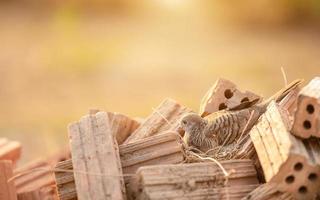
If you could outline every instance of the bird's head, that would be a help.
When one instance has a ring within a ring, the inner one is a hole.
[[[205,122],[205,121],[202,117],[197,114],[191,113],[193,114],[188,114],[183,117],[180,122],[180,125],[183,130],[187,133],[191,133],[197,131],[201,131],[202,128]]]

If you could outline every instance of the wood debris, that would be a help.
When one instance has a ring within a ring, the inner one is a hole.
[[[21,154],[21,145],[19,142],[15,141],[11,141],[6,138],[0,138],[0,160],[10,160],[13,162],[14,166],[19,158],[20,158]]]
[[[227,80],[219,79],[202,100],[200,108],[200,115],[170,99],[166,99],[146,118],[131,118],[122,114],[91,109],[88,114],[68,127],[70,147],[63,148],[53,155],[44,159],[35,160],[17,168],[15,164],[22,153],[20,142],[14,142],[4,138],[0,138],[0,199],[16,200],[123,200],[188,199],[265,200],[320,199],[320,124],[319,120],[320,102],[320,78],[317,77],[300,90],[300,79],[292,82],[266,101],[261,102],[263,98],[251,92],[241,92],[236,85]],[[213,140],[218,139],[216,145],[207,139],[210,132]],[[193,143],[187,141],[191,134]],[[257,109],[258,113],[246,112]],[[241,113],[236,115],[230,113]]]
[[[221,163],[225,170],[230,173],[226,178],[219,166],[213,163],[197,163],[177,165],[162,165],[142,167],[137,171],[137,178],[131,180],[132,188],[131,195],[132,199],[148,199],[152,200],[159,199],[208,199],[208,197],[215,199],[241,199],[258,186],[258,182],[253,163],[249,160],[229,160]]]
[[[146,118],[139,128],[138,127],[124,143],[128,143],[132,142],[154,135],[158,134],[165,131],[173,131],[180,132],[179,124],[182,117],[186,114],[193,112],[188,108],[183,106],[171,99],[165,99],[154,111],[150,116]]]
[[[120,162],[118,145],[114,136],[111,120],[106,112],[99,112],[94,115],[88,115],[81,118],[80,121],[69,125],[69,134],[72,158],[73,167],[75,171],[86,172],[86,174],[82,173],[74,173],[75,181],[79,200],[102,200],[106,198],[115,199],[125,199],[125,192],[121,166]]]
[[[13,168],[12,161],[6,160],[1,160],[0,163],[0,199],[7,200],[17,200],[17,196],[16,191],[14,184],[14,182],[9,182],[10,178],[14,177],[13,176]]]
[[[132,143],[119,145],[119,149],[123,173],[128,175],[136,173],[137,169],[142,166],[165,164],[177,164],[183,162],[184,158],[183,152],[182,141],[178,133],[172,132],[166,132],[161,134],[149,137]],[[72,160],[68,160],[57,164],[56,168],[57,172],[55,173],[56,177],[58,192],[61,200],[69,200],[76,199],[76,190],[74,182],[74,177],[73,173],[67,172],[60,172],[59,170],[63,169],[68,170],[73,170]],[[133,177],[129,176],[124,176],[125,182],[127,183]]]

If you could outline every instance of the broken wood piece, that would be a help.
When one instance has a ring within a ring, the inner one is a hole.
[[[250,136],[254,145],[267,182],[275,183],[279,185],[279,190],[282,192],[289,192],[297,199],[312,199],[319,192],[318,188],[320,187],[320,152],[319,141],[305,141],[305,143],[290,134],[289,130],[290,124],[288,118],[288,113],[283,111],[274,101],[269,104],[266,112],[261,116],[257,124],[252,129],[250,132]]]
[[[28,198],[38,194],[40,190],[43,197],[45,193],[43,191],[55,185],[54,173],[50,170],[59,162],[70,158],[70,151],[68,147],[66,147],[51,155],[46,158],[40,159],[35,160],[15,170],[14,171],[14,175],[17,176],[14,180],[15,185],[17,189],[18,199],[20,200],[20,195],[24,198]],[[55,198],[56,193],[52,193],[52,198]],[[46,195],[46,198],[48,198],[49,195]]]
[[[311,136],[320,137],[320,77],[317,77],[312,80],[303,88],[301,90],[298,96],[297,105],[297,109],[295,113],[293,128],[292,130],[293,134],[302,138],[308,138]]]
[[[166,99],[159,105],[149,117],[147,117],[137,130],[134,131],[127,139],[124,143],[128,143],[132,142],[151,136],[158,134],[165,131],[172,131],[181,132],[179,123],[181,118],[186,114],[192,112],[190,109],[179,104],[175,101],[171,99]]]
[[[210,199],[240,199],[245,196],[258,186],[258,182],[253,163],[249,160],[229,160],[220,162],[224,168],[229,174],[227,180],[222,170],[216,163],[211,162],[174,165],[158,165],[142,167],[138,169],[136,178],[130,181],[130,195],[132,199],[148,199],[152,200],[159,199],[208,199],[210,196]]]
[[[119,149],[123,174],[126,175],[135,174],[138,168],[142,166],[165,164],[177,164],[183,162],[184,158],[182,143],[182,141],[178,133],[172,132],[166,132],[161,134],[149,137],[132,143],[119,145]],[[68,160],[57,164],[55,173],[56,177],[57,187],[58,193],[61,200],[73,200],[77,199],[76,189],[74,182],[74,177],[73,173],[65,172],[59,172],[59,170],[73,170],[72,161]],[[132,177],[130,176],[125,176],[124,179],[127,184]]]
[[[45,187],[30,191],[28,191],[21,193],[18,194],[18,200],[57,200],[56,195],[56,190],[55,188],[51,186],[46,186],[48,187]]]
[[[58,196],[60,200],[77,200],[77,194],[75,185],[74,180],[74,175],[72,171],[73,170],[72,161],[73,160],[67,160],[57,164],[55,168],[55,174],[56,184]],[[62,171],[60,170],[67,170],[70,172]]]
[[[19,158],[20,158],[21,154],[21,145],[19,142],[15,141],[11,141],[6,138],[0,138],[0,160],[11,160],[13,163],[14,166]]]
[[[134,119],[122,114],[113,112],[107,112],[108,118],[110,120],[109,122],[114,130],[112,132],[116,138],[118,145],[122,144],[131,134],[133,132],[140,126],[140,122]],[[101,110],[95,109],[90,109],[89,111],[89,115],[94,115],[100,111]]]
[[[290,193],[284,192],[280,192],[276,184],[268,183],[267,184],[263,184],[258,187],[245,197],[241,200],[280,200],[278,199],[285,200],[294,200],[294,198]]]
[[[14,182],[12,181],[9,182],[9,181],[13,176],[13,168],[12,161],[8,160],[1,160],[0,163],[0,199],[7,200],[17,200],[16,187],[15,189]]]
[[[75,172],[85,172],[83,173],[74,173],[76,187],[78,198],[80,200],[103,200],[107,198],[112,199],[126,199],[119,154],[118,145],[114,136],[113,129],[108,114],[105,112],[99,112],[94,115],[88,115],[81,118],[79,122],[72,123],[68,128],[71,150],[73,167]]]
[[[116,113],[107,112],[110,125],[112,129],[112,132],[116,138],[117,142],[119,145],[123,143],[140,125],[140,123],[133,119],[129,117],[122,114]]]
[[[219,78],[216,82],[209,90],[205,95],[202,100],[200,106],[200,115],[203,117],[220,110],[231,108],[235,107],[245,102],[249,102],[253,101],[257,99],[263,99],[258,95],[257,95],[252,92],[248,91],[243,91],[245,92],[240,91],[234,83],[230,81],[225,79]]]

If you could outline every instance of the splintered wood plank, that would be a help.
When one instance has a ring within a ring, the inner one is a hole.
[[[112,132],[116,138],[117,142],[119,145],[123,143],[140,125],[141,124],[137,121],[129,117],[122,114],[116,113],[112,113],[108,112],[108,117],[110,121],[111,122],[109,122],[112,129]]]
[[[55,168],[57,170],[55,173],[56,184],[58,195],[60,200],[76,200],[77,198],[77,194],[75,185],[74,180],[74,175],[72,172],[58,171],[61,170],[68,170],[73,171],[72,160],[67,160],[57,164]]]
[[[8,183],[9,179],[13,177],[12,161],[4,160],[2,161],[0,161],[0,199],[7,200],[17,200],[17,196],[15,187],[13,181],[9,182]]]
[[[76,122],[70,125],[68,129],[72,156],[73,167],[75,172],[86,172],[84,173],[74,173],[76,186],[76,190],[78,191],[78,199],[83,200],[123,199],[125,199],[125,192],[121,166],[119,156],[118,146],[111,127],[109,118],[107,112],[99,112],[94,115],[88,115],[81,118],[79,122]]]
[[[310,81],[306,86],[302,88],[298,96],[297,105],[297,109],[295,113],[294,122],[292,130],[293,134],[300,137],[304,138],[308,138],[314,136],[320,138],[320,77],[316,77]]]
[[[40,159],[35,160],[13,171],[15,175],[24,174],[21,176],[17,176],[14,181],[15,185],[17,189],[18,199],[29,198],[33,196],[38,194],[40,190],[43,191],[47,188],[52,187],[55,183],[54,174],[51,170],[56,164],[56,163],[70,158],[70,153],[69,148],[64,148],[46,158]],[[52,193],[52,197],[49,198],[55,198],[56,193]],[[48,198],[51,193],[47,193],[46,198]],[[42,191],[41,194],[45,194]]]
[[[257,95],[252,92],[248,91],[243,91],[245,92],[240,91],[234,83],[228,80],[220,78],[216,82],[207,92],[203,98],[200,105],[200,111],[199,111],[201,116],[204,117],[210,114],[223,109],[232,108],[237,106],[245,102],[251,102],[257,99],[263,99],[258,95]]]
[[[166,99],[160,104],[150,116],[146,118],[142,124],[130,135],[124,143],[128,143],[132,142],[154,135],[158,134],[164,131],[174,131],[181,132],[179,127],[180,119],[186,114],[192,112],[189,108],[183,106],[171,99]]]
[[[48,186],[46,187],[45,187],[30,191],[28,191],[21,193],[18,194],[18,200],[57,200],[56,195],[56,189],[52,186]]]
[[[5,138],[0,138],[0,160],[11,160],[15,166],[16,161],[20,158],[21,154],[21,145],[19,142],[15,141],[11,141]]]
[[[116,138],[118,145],[122,144],[131,134],[133,132],[140,126],[140,122],[139,122],[135,119],[133,119],[125,115],[119,113],[111,112],[107,112],[108,118],[112,128],[113,129],[112,132]],[[90,109],[89,112],[90,115],[93,115],[99,112],[99,110],[97,109]]]
[[[210,198],[215,199],[241,199],[258,186],[258,182],[255,169],[253,163],[249,160],[230,160],[221,162],[222,166],[230,173],[227,184],[222,170],[214,163],[198,163],[175,165],[161,165],[142,167],[137,171],[137,177],[131,180],[130,184],[132,185],[130,192],[133,198],[142,199],[148,199],[152,200],[157,199],[206,199]]]
[[[121,159],[122,169],[124,174],[134,174],[139,167],[143,166],[165,164],[177,164],[183,162],[184,158],[183,153],[182,141],[178,133],[174,132],[166,132],[161,134],[153,136],[131,143],[127,144],[123,144],[119,146],[119,150]],[[66,170],[73,170],[72,161],[68,160],[60,163],[54,168],[58,171],[55,174],[59,196],[61,200],[72,200],[77,199],[77,195],[75,186],[74,181],[74,177],[73,173],[65,172],[58,172],[59,169]],[[127,184],[132,177],[125,176],[125,181]]]
[[[267,184],[263,184],[251,192],[245,197],[242,200],[283,200],[294,200],[294,198],[290,193],[284,192],[280,192],[277,185],[275,184],[269,183]]]
[[[135,173],[138,168],[142,166],[160,164],[173,164],[182,162],[184,160],[182,144],[183,142],[177,132],[172,132],[167,132],[157,135],[153,136],[128,144],[124,144],[120,146],[120,156],[124,174],[130,174]]]
[[[288,118],[288,113],[283,111],[275,102],[271,102],[267,108],[267,110],[260,118],[257,124],[251,129],[250,134],[251,138],[254,145],[267,182],[278,184],[280,192],[287,192],[292,194],[296,199],[311,199],[319,193],[320,181],[320,158],[318,158],[320,150],[320,143],[318,139],[314,141],[303,141],[291,135],[289,131],[290,125]]]

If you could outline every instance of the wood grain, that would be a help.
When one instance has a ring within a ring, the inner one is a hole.
[[[227,183],[221,169],[214,163],[198,163],[175,165],[162,165],[142,167],[137,171],[137,178],[132,180],[130,184],[134,185],[130,192],[133,199],[148,199],[152,200],[157,199],[233,199],[241,199],[258,186],[258,182],[253,163],[249,160],[230,160],[221,162],[226,171],[230,172]]]
[[[180,119],[186,114],[192,112],[189,108],[183,106],[171,99],[166,99],[159,105],[151,115],[146,118],[139,128],[137,128],[125,142],[126,144],[132,142],[151,136],[158,134],[165,131],[172,131],[181,132],[179,127]]]
[[[0,161],[0,199],[3,200],[17,200],[17,196],[16,191],[14,184],[14,182],[8,182],[9,179],[13,177],[13,168],[12,161],[5,160],[1,160],[3,161]]]
[[[108,115],[106,112],[99,112],[94,115],[88,115],[81,118],[79,122],[76,122],[70,125],[68,129],[71,149],[73,168],[76,171],[85,173],[74,173],[75,178],[76,188],[78,192],[78,199],[83,200],[126,199],[121,167],[118,149],[118,145],[114,136]]]

